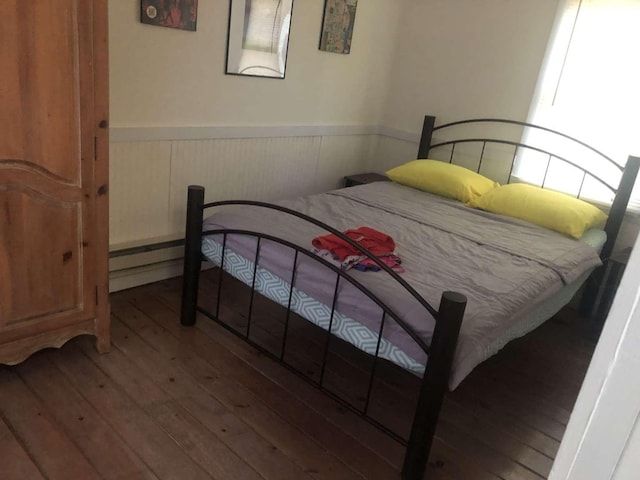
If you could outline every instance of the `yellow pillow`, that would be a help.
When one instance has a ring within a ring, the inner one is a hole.
[[[449,198],[453,198],[466,203],[498,186],[499,184],[477,173],[463,167],[435,160],[414,160],[385,172],[387,176],[393,181],[401,184]]]
[[[469,206],[495,213],[513,217],[577,238],[581,237],[586,229],[603,227],[607,217],[601,210],[590,204],[566,194],[522,183],[516,183],[498,187],[470,203]]]

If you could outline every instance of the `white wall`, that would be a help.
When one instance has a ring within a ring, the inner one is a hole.
[[[261,125],[331,125],[335,124],[360,125],[379,124],[384,106],[381,100],[389,89],[390,65],[395,49],[395,39],[402,2],[385,0],[365,0],[358,5],[351,54],[341,55],[318,51],[324,0],[299,0],[294,3],[285,81],[225,75],[225,59],[229,0],[200,0],[198,10],[197,32],[189,32],[140,24],[139,19],[139,0],[111,0],[109,4],[111,123],[114,127],[144,126]]]
[[[423,114],[430,113],[445,121],[488,115],[522,119],[526,118],[559,0],[516,1],[508,0],[408,0],[401,19],[401,24],[389,93],[386,103],[384,125],[406,131],[418,132]]]
[[[474,117],[496,117],[526,119],[559,0],[518,1],[504,0],[406,0],[402,15],[389,91],[387,96],[383,124],[394,136],[380,139],[375,155],[377,170],[382,171],[403,162],[415,155],[424,114],[436,115],[438,123]],[[401,141],[395,136],[405,137]]]
[[[338,188],[343,175],[370,170],[381,171],[415,157],[423,114],[432,112],[442,120],[485,114],[525,118],[558,0],[527,2],[504,0],[361,0],[358,5],[351,54],[341,55],[318,51],[324,0],[295,0],[285,80],[231,76],[224,74],[229,1],[225,0],[201,0],[196,33],[140,24],[138,0],[110,0],[111,198],[110,231],[112,248],[182,236],[186,185],[193,182],[206,185],[208,200],[226,197],[272,199]]]
[[[567,427],[563,440],[550,475],[550,480],[634,480],[639,478],[640,460],[640,383],[637,376],[640,371],[640,265],[640,240],[637,240],[628,263]]]
[[[341,55],[318,51],[324,0],[298,0],[294,5],[286,79],[280,80],[224,75],[229,0],[200,0],[196,33],[140,24],[139,20],[139,0],[111,0],[109,4],[110,36],[111,180],[111,246],[115,247],[181,235],[187,183],[201,183],[207,187],[208,199],[228,197],[271,199],[314,192],[339,187],[342,175],[367,170],[375,128],[382,118],[383,100],[389,87],[390,69],[400,13],[395,3],[384,0],[367,0],[358,7],[351,55]]]
[[[523,119],[527,113],[557,6],[558,0],[527,2],[507,0],[368,0],[359,2],[351,54],[341,55],[318,51],[318,45],[324,0],[299,0],[294,3],[286,79],[282,81],[224,75],[228,12],[228,0],[200,0],[197,32],[188,32],[140,24],[139,19],[139,0],[111,0],[109,4],[111,123],[114,127],[144,126],[259,125],[375,125],[380,124],[410,132],[418,132],[422,116],[428,111],[445,120],[488,114]]]

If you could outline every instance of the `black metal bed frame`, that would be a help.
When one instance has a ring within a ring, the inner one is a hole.
[[[204,187],[189,185],[188,194],[184,268],[181,314],[181,324],[188,326],[194,325],[198,311],[210,318],[318,388],[407,447],[401,475],[404,480],[417,480],[423,478],[439,414],[446,391],[457,340],[466,305],[466,298],[457,292],[443,292],[437,311],[400,276],[368,251],[336,229],[302,213],[280,206],[262,202],[242,200],[204,203]],[[259,232],[235,229],[220,229],[203,231],[203,213],[205,209],[228,205],[241,205],[275,210],[311,223],[341,238],[374,262],[394,280],[405,288],[425,309],[425,316],[431,315],[435,320],[435,329],[429,345],[374,294],[350,275],[309,251],[307,246],[300,246],[279,238]],[[323,381],[340,284],[345,281],[351,283],[382,309],[382,316],[377,334],[376,352],[369,372],[368,387],[363,408],[359,408],[324,386]],[[385,324],[390,321],[396,322],[428,356],[408,440],[368,415],[368,411]],[[336,277],[329,327],[325,334],[323,355],[319,382],[285,360],[291,305],[299,255],[311,257],[335,273]],[[275,354],[250,338],[256,278],[262,240],[281,244],[295,252],[290,281],[289,297],[279,355]],[[507,123],[523,127],[541,128],[574,141],[594,151],[610,162],[615,162],[581,142],[558,132],[522,122],[496,119],[482,119],[461,121],[434,127],[435,117],[425,116],[418,158],[427,158],[431,148],[452,145],[451,162],[456,143],[483,142],[483,148],[478,167],[479,172],[486,143],[508,144],[515,147],[512,170],[518,148],[530,148],[573,165],[600,181],[616,194],[606,227],[608,238],[602,253],[603,259],[611,253],[640,165],[640,158],[631,157],[623,171],[621,183],[617,189],[570,161],[546,151],[517,142],[486,138],[462,139],[431,144],[433,131],[457,125],[482,122]],[[246,330],[241,331],[220,320],[219,315],[227,235],[246,235],[256,238],[256,249]],[[202,262],[201,246],[203,235],[222,235],[222,252],[216,309],[213,313],[198,305],[199,276]],[[599,286],[596,278],[595,289]]]
[[[204,188],[199,186],[189,186],[188,194],[187,221],[181,323],[185,325],[195,325],[197,311],[215,321],[266,355],[280,363],[377,427],[407,447],[403,469],[403,478],[410,480],[421,479],[425,468],[441,405],[447,389],[449,374],[466,303],[466,297],[456,292],[444,292],[437,311],[425,300],[400,276],[362,246],[331,226],[299,212],[281,206],[252,201],[222,201],[204,204]],[[367,288],[346,272],[311,252],[307,248],[261,232],[233,229],[202,230],[204,209],[227,205],[242,205],[271,209],[308,221],[341,238],[374,262],[410,293],[425,309],[425,318],[429,313],[437,320],[430,346],[418,336],[406,323]],[[360,409],[334,392],[324,387],[323,382],[339,288],[341,281],[349,281],[383,310],[377,335],[376,353],[370,371],[364,408]],[[408,441],[392,430],[368,415],[368,411],[378,362],[378,356],[384,328],[388,319],[397,323],[429,357],[421,384],[417,407]],[[315,381],[303,371],[284,361],[292,298],[299,255],[313,258],[337,275],[332,301],[330,323],[325,335],[323,356],[319,381]],[[250,338],[255,281],[262,239],[280,244],[295,251],[290,283],[290,288],[280,355],[276,355]],[[224,268],[225,251],[228,235],[248,235],[257,239],[247,325],[246,330],[240,331],[219,319],[219,310]],[[198,306],[197,300],[201,262],[201,240],[203,236],[222,234],[222,252],[215,313]]]

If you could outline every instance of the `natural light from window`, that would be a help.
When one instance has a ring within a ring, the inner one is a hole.
[[[623,167],[629,155],[640,156],[640,53],[640,0],[566,0],[560,8],[543,67],[528,122],[557,130],[572,136],[596,148]],[[551,161],[544,186],[576,195],[581,188],[582,172],[559,161]],[[524,155],[539,156],[536,162],[519,162],[514,173],[515,177],[540,185],[547,169],[548,157],[540,154],[521,152],[519,158]],[[580,193],[581,198],[610,203],[613,194],[588,177]],[[597,175],[616,186],[621,175],[618,169],[605,166],[597,171]],[[556,151],[557,145],[548,135],[526,131],[524,141],[548,142],[550,150]],[[579,158],[582,167],[594,168],[593,157],[585,150],[564,153],[571,158]],[[631,200],[632,207],[640,210],[640,189],[636,188]]]

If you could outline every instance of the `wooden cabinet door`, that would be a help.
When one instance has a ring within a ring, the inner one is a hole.
[[[0,344],[56,330],[67,333],[73,325],[83,325],[76,333],[95,333],[96,319],[107,313],[106,302],[106,245],[107,241],[106,194],[107,150],[106,117],[106,2],[83,0],[2,0],[2,25],[0,29],[0,251]]]

